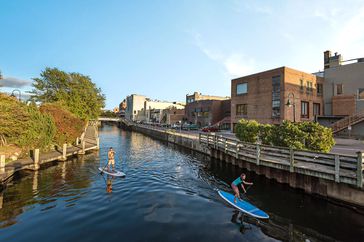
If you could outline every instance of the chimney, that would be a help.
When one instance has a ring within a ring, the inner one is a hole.
[[[330,62],[331,52],[332,51],[328,50],[324,52],[324,69],[326,69],[330,67]]]

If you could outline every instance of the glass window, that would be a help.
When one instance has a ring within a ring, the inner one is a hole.
[[[301,118],[309,118],[309,102],[303,101],[301,101]]]
[[[318,103],[314,103],[313,106],[313,113],[316,117],[316,115],[321,115],[320,108],[320,104]]]
[[[279,76],[273,76],[272,79],[272,117],[277,118],[281,117],[280,116],[280,107],[281,103],[280,98],[280,87],[281,77]]]
[[[319,84],[318,82],[317,87],[317,95],[322,95],[323,93],[323,84]]]
[[[342,84],[338,84],[336,85],[337,89],[337,95],[343,94],[343,85]]]
[[[236,107],[236,115],[247,115],[247,104],[237,104]]]
[[[363,100],[364,100],[364,88],[359,88],[358,91],[358,99]]]
[[[248,84],[246,83],[240,83],[242,84],[237,84],[237,89],[236,94],[238,95],[242,94],[246,94],[248,92],[247,88],[248,90]]]

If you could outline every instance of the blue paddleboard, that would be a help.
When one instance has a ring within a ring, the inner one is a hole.
[[[227,202],[234,207],[247,214],[257,218],[268,219],[269,217],[270,216],[263,211],[246,201],[237,199],[237,203],[234,203],[234,195],[223,191],[218,191],[219,195]]]

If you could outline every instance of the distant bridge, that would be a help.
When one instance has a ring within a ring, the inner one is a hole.
[[[114,117],[115,118],[105,117],[99,117],[98,120],[99,121],[115,122],[121,122],[122,120],[122,118]]]
[[[129,128],[135,124],[133,122],[128,120],[124,118],[118,117],[100,117],[99,116],[98,121],[103,122],[115,122],[119,124],[123,125]]]

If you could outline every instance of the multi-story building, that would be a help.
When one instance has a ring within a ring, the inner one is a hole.
[[[198,92],[194,92],[194,93],[190,95],[188,93],[186,96],[186,105],[193,102],[201,100],[226,100],[231,98],[229,97],[214,96],[208,95],[202,95],[202,94]]]
[[[162,117],[161,123],[162,121],[162,123],[170,125],[180,123],[184,120],[185,110],[186,109],[178,109],[174,107],[172,108],[168,108],[163,110]]]
[[[324,85],[324,91],[325,115],[332,116],[349,116],[364,110],[364,58],[353,59],[344,61],[341,55],[336,53],[333,57],[330,51],[326,51],[324,54],[324,63],[325,67],[324,72],[324,76],[325,80]]]
[[[231,91],[231,118],[232,128],[241,119],[254,119],[261,123],[278,124],[285,120],[289,120],[295,122],[314,120],[315,116],[323,114],[323,86],[324,78],[311,74],[285,67],[278,68],[238,78],[232,80]]]
[[[159,123],[162,121],[163,115],[163,110],[168,109],[174,108],[179,109],[184,109],[184,105],[180,104],[176,102],[167,102],[156,100],[152,101],[154,100],[147,99],[144,104],[145,116],[146,120],[144,121],[149,122]]]
[[[226,99],[226,97],[216,97],[219,99],[211,100],[213,99],[207,100],[199,100],[191,102],[187,102],[185,110],[185,115],[188,122],[198,125],[200,127],[208,126],[217,124],[225,118],[230,116],[230,99]]]
[[[142,110],[144,108],[144,104],[146,100],[146,97],[141,95],[133,94],[130,95],[126,97],[126,101],[125,118],[129,119],[130,120],[135,121],[138,113],[138,111]]]

